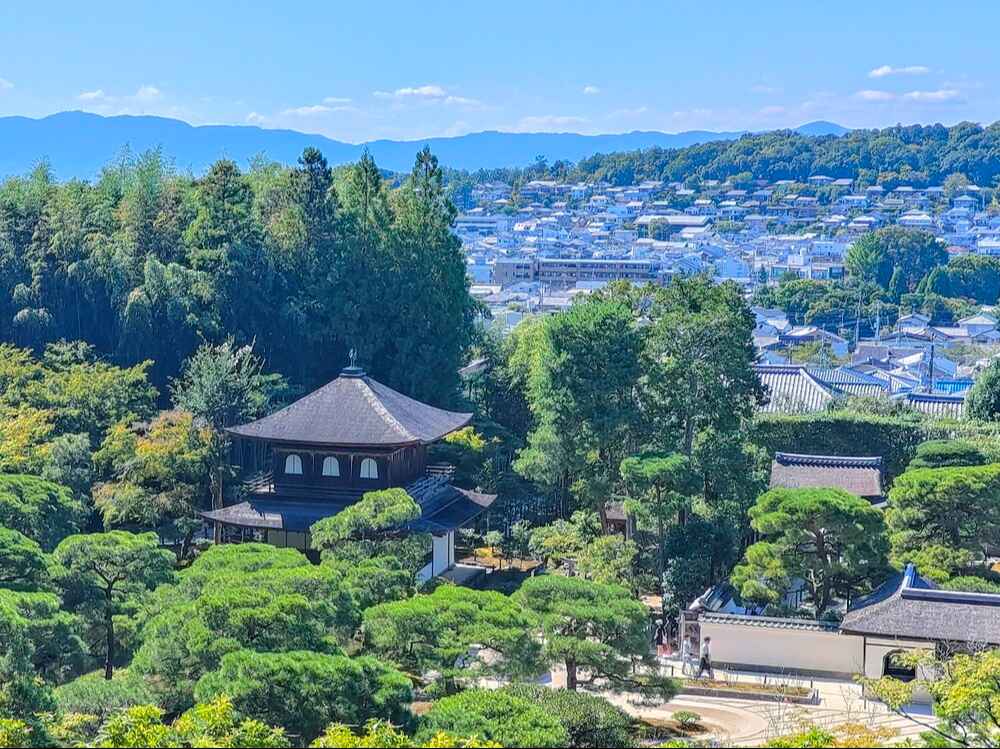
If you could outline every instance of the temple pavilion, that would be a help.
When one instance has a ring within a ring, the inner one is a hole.
[[[232,439],[234,462],[240,467],[244,488],[240,502],[201,514],[215,525],[216,539],[223,542],[260,541],[310,551],[310,526],[358,501],[365,492],[394,487],[404,488],[421,508],[422,516],[408,526],[408,530],[431,534],[432,541],[418,578],[426,579],[446,572],[455,565],[455,530],[472,522],[489,507],[496,497],[452,486],[450,466],[427,464],[428,446],[469,423],[472,414],[447,411],[414,400],[370,378],[352,362],[335,380],[268,416],[227,430]]]

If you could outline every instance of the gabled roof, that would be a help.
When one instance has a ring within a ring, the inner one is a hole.
[[[997,325],[998,321],[994,316],[986,313],[979,313],[959,320],[959,325],[967,325],[971,324],[980,325]]]
[[[959,419],[964,418],[965,406],[965,393],[953,394],[921,393],[909,392],[900,397],[907,406],[927,415]]]
[[[768,394],[767,402],[759,410],[768,413],[808,413],[822,410],[841,391],[820,381],[811,375],[805,367],[797,365],[764,365],[758,364],[753,366]]]
[[[859,396],[879,397],[887,394],[888,390],[887,383],[873,376],[849,367],[843,366],[832,368],[811,367],[807,368],[811,375],[821,382],[829,386],[833,386],[852,395]]]
[[[875,635],[935,641],[967,642],[1000,645],[1000,595],[939,590],[935,584],[920,576],[911,563],[905,570],[889,579],[868,596],[857,600],[845,616],[841,624],[841,631],[850,634]]]
[[[337,446],[395,446],[430,443],[466,425],[473,414],[446,411],[414,400],[370,378],[360,368],[348,367],[338,378],[271,415],[228,430],[234,436],[277,442]]]
[[[882,457],[854,457],[809,455],[777,452],[772,464],[770,488],[839,488],[861,497],[877,502],[883,499],[882,476]]]

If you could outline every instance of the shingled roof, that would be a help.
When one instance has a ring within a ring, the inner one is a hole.
[[[348,367],[336,379],[279,411],[250,423],[230,428],[228,432],[235,436],[268,441],[343,447],[358,446],[400,446],[420,443],[428,444],[464,426],[470,421],[472,414],[447,411],[416,401],[370,378],[360,368]]]
[[[889,579],[870,595],[856,601],[841,622],[841,631],[849,634],[886,636],[931,641],[945,641],[1000,645],[1000,595],[941,590],[933,583],[920,576],[912,563],[902,572]]]
[[[337,514],[361,498],[359,491],[354,497],[347,494],[326,499],[304,498],[271,498],[266,495],[253,495],[246,501],[219,509],[200,513],[205,519],[235,526],[298,532],[307,532],[317,521]],[[404,489],[420,507],[422,516],[406,525],[409,530],[420,532],[441,533],[462,527],[488,509],[497,496],[454,487],[445,476],[422,477]]]
[[[768,392],[768,398],[760,410],[767,413],[809,413],[823,410],[835,397],[858,396],[879,398],[889,396],[888,383],[872,375],[850,367],[818,367],[799,364],[755,364],[754,368]]]
[[[839,488],[876,503],[883,501],[882,474],[882,457],[855,457],[808,455],[777,452],[772,463],[770,488]]]

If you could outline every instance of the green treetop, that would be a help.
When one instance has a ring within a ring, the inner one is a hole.
[[[995,421],[1000,420],[1000,362],[993,360],[977,378],[967,397],[966,410],[970,418],[986,421]]]
[[[889,493],[889,507],[886,516],[894,556],[898,558],[932,545],[938,545],[957,550],[964,549],[983,556],[989,547],[1000,541],[1000,464],[977,466],[915,469],[908,471],[896,479]]]
[[[535,619],[537,630],[543,641],[543,657],[551,664],[566,668],[567,688],[575,691],[579,686],[651,693],[667,698],[676,693],[676,683],[669,679],[633,675],[633,662],[649,661],[648,609],[625,588],[556,575],[542,575],[526,580],[514,597]]]
[[[848,595],[872,585],[885,569],[888,545],[881,511],[863,499],[839,489],[793,489],[777,488],[763,494],[750,511],[751,525],[765,539],[748,548],[743,563],[734,570],[732,582],[745,598],[752,601],[778,602],[786,591],[780,587],[793,577],[802,579],[818,617],[832,605],[836,594]]]
[[[451,585],[442,585],[429,595],[418,595],[406,600],[381,604],[364,611],[365,643],[372,652],[393,662],[409,672],[422,673],[433,670],[442,673],[446,689],[453,690],[458,679],[472,678],[483,673],[499,672],[508,675],[532,675],[538,672],[538,646],[531,633],[531,620],[515,601],[497,592],[473,590]],[[495,661],[481,660],[472,652],[473,646],[494,651],[500,656]]]
[[[675,453],[644,453],[622,460],[620,471],[629,496],[624,505],[626,511],[637,519],[640,525],[654,530],[657,565],[657,580],[662,580],[666,562],[663,543],[667,525],[676,519],[683,521],[693,494],[701,487],[686,455]]]
[[[72,536],[63,540],[52,555],[62,569],[59,573],[59,583],[65,591],[65,597],[71,609],[76,608],[95,630],[103,632],[105,678],[111,680],[116,659],[115,617],[129,599],[172,579],[174,555],[160,548],[156,537],[153,533],[134,535],[120,530],[106,533]]]

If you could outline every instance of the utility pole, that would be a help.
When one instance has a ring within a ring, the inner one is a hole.
[[[860,330],[861,303],[862,299],[861,291],[859,288],[859,295],[856,313],[854,343],[855,341],[855,350],[857,349],[859,340]]]
[[[930,351],[929,374],[929,386],[928,393],[932,393],[934,384],[934,369],[935,349],[935,345],[932,341]]]

